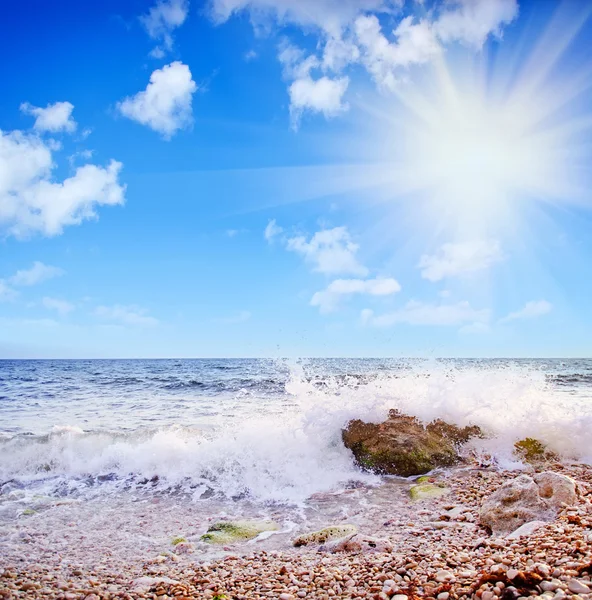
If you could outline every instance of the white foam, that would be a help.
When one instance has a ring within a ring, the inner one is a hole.
[[[458,368],[433,361],[399,373],[374,374],[362,383],[359,378],[327,378],[321,388],[305,377],[306,365],[293,365],[287,388],[293,402],[267,416],[259,414],[262,406],[254,403],[249,416],[237,422],[221,419],[218,425],[204,431],[178,426],[123,434],[85,432],[75,425],[57,427],[45,438],[17,437],[0,442],[0,480],[57,476],[64,478],[81,478],[115,473],[118,478],[160,476],[159,485],[180,485],[200,496],[207,489],[232,497],[246,495],[260,501],[300,502],[313,493],[334,490],[353,478],[372,482],[376,479],[355,469],[350,453],[341,445],[341,429],[352,417],[374,422],[381,422],[393,407],[427,422],[439,418],[462,426],[474,424],[483,428],[489,438],[475,443],[475,451],[494,460],[504,468],[520,468],[520,464],[512,454],[513,443],[525,437],[535,437],[565,458],[588,461],[592,458],[592,436],[588,435],[592,419],[592,403],[589,396],[561,393],[552,387],[541,372],[519,366]]]

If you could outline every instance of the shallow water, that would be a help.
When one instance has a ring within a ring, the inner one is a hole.
[[[460,425],[477,424],[487,432],[488,438],[476,443],[473,450],[484,461],[508,468],[521,467],[512,453],[513,442],[528,436],[539,438],[566,459],[589,461],[592,456],[592,439],[587,433],[592,423],[592,360],[510,360],[409,361],[369,360],[148,360],[0,361],[0,519],[11,520],[41,502],[70,501],[87,502],[137,493],[147,498],[173,494],[198,504],[204,513],[220,513],[220,502],[231,502],[235,506],[307,508],[307,499],[316,493],[339,492],[355,485],[375,486],[382,480],[357,469],[341,441],[341,429],[352,417],[380,422],[392,407],[427,421],[438,417]]]

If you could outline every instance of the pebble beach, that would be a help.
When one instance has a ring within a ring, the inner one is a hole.
[[[85,543],[85,523],[71,524],[68,543],[58,552],[47,546],[42,527],[22,521],[20,544],[13,545],[9,556],[3,546],[0,562],[0,595],[4,598],[108,599],[113,598],[165,598],[184,597],[221,599],[293,599],[364,598],[380,599],[433,598],[440,600],[463,597],[490,600],[541,596],[547,599],[592,598],[592,472],[587,466],[555,464],[544,468],[568,476],[577,482],[578,502],[562,506],[556,518],[522,537],[492,536],[479,522],[479,510],[484,500],[518,473],[468,467],[441,473],[438,477],[450,491],[441,497],[405,501],[405,485],[389,490],[390,502],[384,498],[380,506],[369,507],[363,533],[391,543],[390,551],[369,551],[335,552],[321,546],[293,548],[290,536],[272,536],[255,543],[225,547],[218,558],[204,561],[200,554],[200,544],[184,544],[148,559],[128,548],[129,557],[110,561],[103,548],[97,553],[92,543]],[[280,547],[264,549],[270,537],[283,537]]]

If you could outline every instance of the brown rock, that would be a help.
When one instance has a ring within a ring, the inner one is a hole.
[[[403,415],[397,411],[393,410],[386,421],[380,424],[366,423],[360,420],[352,420],[342,434],[344,445],[351,450],[360,466],[375,472],[405,476],[420,475],[438,467],[452,466],[461,460],[457,449],[471,437],[479,435],[481,431],[476,427],[466,427],[462,429],[439,420],[424,425],[414,417]]]

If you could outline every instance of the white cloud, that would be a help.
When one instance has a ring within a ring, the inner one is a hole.
[[[146,314],[146,310],[134,305],[129,306],[119,305],[111,306],[99,306],[94,310],[94,315],[105,320],[117,322],[124,325],[139,326],[153,326],[159,323],[157,319]]]
[[[311,75],[311,71],[320,68],[321,64],[317,57],[313,55],[306,57],[302,50],[288,43],[282,43],[278,57],[283,67],[284,76],[293,81],[289,86],[291,124],[294,129],[298,129],[300,119],[305,111],[321,113],[327,118],[333,117],[349,109],[348,105],[342,101],[349,84],[349,77],[331,78],[325,75],[315,78]]]
[[[63,269],[45,264],[39,261],[35,261],[31,269],[19,270],[13,276],[9,278],[9,282],[13,285],[18,286],[32,286],[47,280],[61,276],[66,272]]]
[[[442,245],[435,255],[422,255],[418,266],[421,270],[421,274],[423,278],[433,282],[439,281],[445,278],[461,276],[483,270],[504,259],[499,242],[495,240],[477,240],[468,242],[454,243],[449,243]]]
[[[316,232],[309,241],[303,236],[298,236],[288,239],[286,243],[287,249],[301,254],[307,262],[312,263],[315,271],[327,274],[345,273],[364,276],[368,274],[368,269],[359,263],[356,257],[359,246],[353,242],[347,228],[342,226]]]
[[[276,220],[272,218],[269,222],[265,229],[264,234],[265,239],[269,242],[273,241],[272,240],[283,232],[283,228],[277,225]]]
[[[43,306],[48,309],[57,311],[61,315],[65,315],[72,311],[75,307],[73,304],[66,301],[54,298],[48,297],[43,297],[42,302]]]
[[[250,62],[258,58],[258,54],[255,50],[251,49],[244,54],[243,57],[246,62]]]
[[[441,52],[440,46],[432,30],[431,24],[426,20],[421,20],[415,24],[413,17],[409,16],[402,20],[393,32],[397,42],[390,42],[382,32],[380,23],[377,17],[373,15],[359,17],[355,23],[356,38],[362,50],[362,62],[379,87],[388,90],[394,90],[398,82],[397,69],[406,68],[413,64],[420,64],[428,62]]]
[[[502,27],[512,22],[518,15],[518,0],[455,0],[449,3],[449,8],[441,13],[434,25],[434,29],[440,39],[445,43],[453,41],[459,41],[480,50],[490,34],[501,37]]]
[[[328,119],[348,110],[349,105],[343,102],[343,97],[349,85],[349,77],[331,78],[324,76],[315,80],[308,76],[293,82],[289,87],[291,123],[294,129],[298,128],[303,112],[307,110],[321,113]]]
[[[211,0],[211,14],[216,22],[224,22],[234,14],[247,9],[251,16],[252,21],[257,25],[270,20],[275,20],[281,24],[292,23],[306,27],[317,27],[333,37],[339,37],[343,29],[354,20],[356,16],[370,11],[391,12],[398,10],[402,4],[402,0]]]
[[[245,310],[241,310],[235,314],[225,317],[216,318],[216,322],[226,324],[235,324],[242,323],[247,321],[252,317],[251,312]]]
[[[401,286],[395,279],[389,278],[376,278],[367,280],[357,279],[341,279],[335,280],[329,284],[325,290],[315,293],[309,303],[313,306],[318,306],[321,313],[327,313],[331,312],[337,308],[342,298],[356,294],[376,296],[385,296],[395,294],[401,290]]]
[[[189,67],[178,60],[152,72],[147,89],[125,99],[117,105],[121,114],[144,125],[162,134],[165,139],[169,139],[179,130],[190,126],[193,122],[192,111],[192,96],[198,88],[193,80]]]
[[[322,56],[297,57],[306,69],[305,74],[291,76],[290,90],[292,125],[296,127],[303,110],[310,110],[332,117],[347,110],[343,97],[350,80],[343,72],[348,66],[361,62],[380,88],[392,91],[406,75],[404,71],[411,66],[430,62],[443,51],[445,44],[459,41],[479,51],[490,34],[501,38],[502,28],[514,20],[517,14],[517,0],[444,0],[433,9],[422,11],[425,16],[419,19],[411,15],[403,16],[404,0],[210,0],[211,16],[218,23],[225,22],[234,14],[244,11],[248,13],[255,29],[268,30],[275,24],[279,26],[294,25],[301,27],[307,34],[312,29],[319,37],[317,48]],[[399,19],[391,32],[383,32],[378,15],[388,13],[392,19]],[[320,74],[310,75],[313,69],[321,70]],[[279,58],[282,63],[286,57],[281,51]]]
[[[366,308],[361,314],[362,321],[366,324],[378,327],[387,327],[402,323],[412,325],[435,326],[456,326],[468,323],[488,323],[490,316],[490,311],[486,309],[479,310],[473,309],[466,300],[455,304],[431,304],[415,301],[410,301],[401,309],[381,315],[375,316],[373,312]]]
[[[52,155],[52,147],[37,136],[18,131],[0,133],[0,231],[20,238],[35,233],[51,236],[60,234],[65,226],[79,224],[84,220],[96,217],[96,206],[123,204],[125,187],[117,181],[122,164],[112,160],[106,168],[90,164],[77,168],[74,175],[60,182],[53,181],[52,172],[55,167]]]
[[[537,301],[528,301],[523,308],[515,312],[510,313],[504,318],[500,319],[500,323],[503,323],[515,320],[536,318],[549,313],[553,308],[552,304],[545,300],[541,300]]]
[[[155,5],[150,8],[148,13],[139,18],[151,38],[162,41],[162,46],[152,50],[151,55],[155,58],[161,58],[165,55],[165,51],[171,51],[173,44],[173,39],[172,35],[173,31],[184,23],[188,13],[188,0],[159,0]]]
[[[11,301],[15,300],[18,295],[18,293],[9,286],[5,281],[0,279],[0,302]]]
[[[26,102],[21,104],[20,109],[23,113],[36,117],[35,122],[33,127],[38,131],[55,133],[63,131],[71,133],[76,130],[77,125],[72,116],[74,105],[67,101],[65,102],[57,102],[53,104],[48,104],[46,108],[36,107]]]

